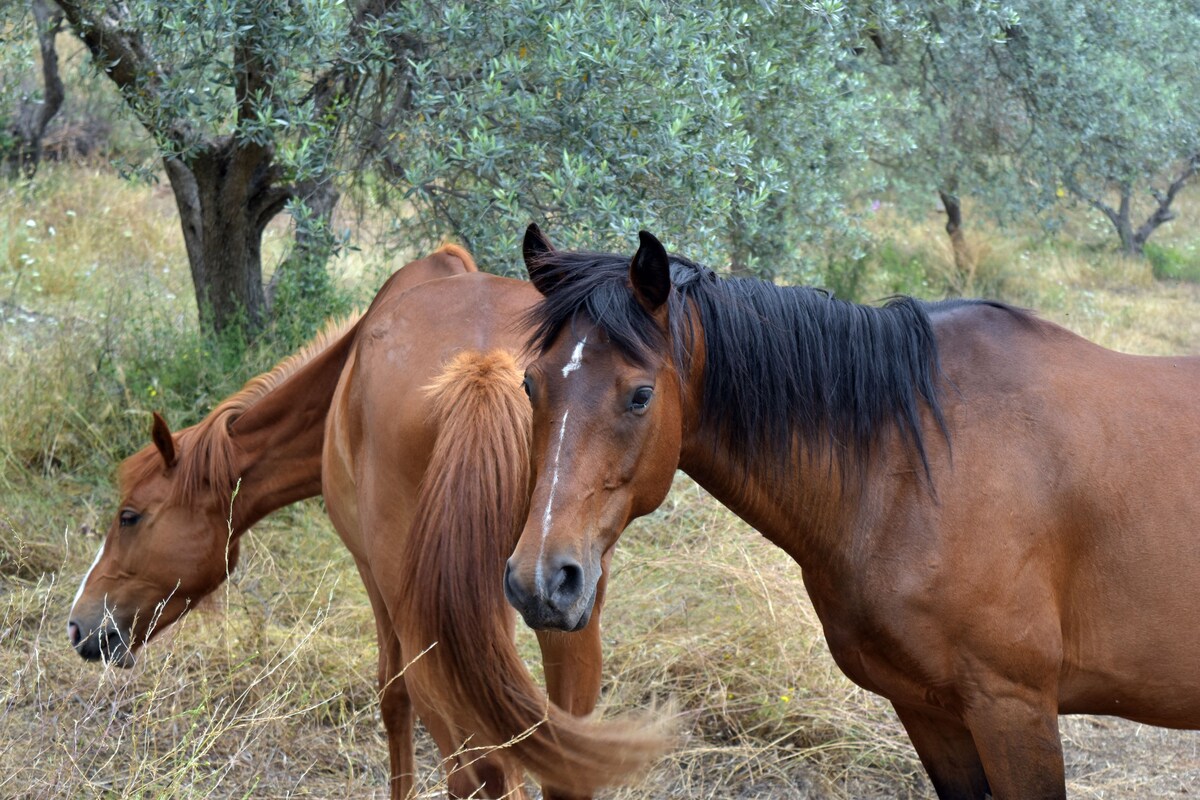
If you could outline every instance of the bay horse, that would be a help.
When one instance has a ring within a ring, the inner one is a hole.
[[[569,715],[591,713],[599,693],[601,656],[598,624],[576,635],[548,632],[538,635],[551,702],[533,683],[514,649],[512,617],[501,588],[504,557],[511,551],[528,496],[528,401],[521,390],[519,366],[507,352],[519,349],[523,335],[506,321],[527,311],[538,295],[527,283],[481,274],[466,251],[451,244],[400,269],[386,282],[365,314],[332,329],[219,405],[201,423],[174,434],[156,413],[151,444],[120,465],[120,507],[72,604],[68,626],[69,641],[84,659],[130,667],[139,648],[220,585],[237,562],[240,536],[262,517],[290,503],[322,493],[336,529],[355,560],[376,617],[381,708],[389,745],[391,797],[397,800],[411,795],[415,770],[412,738],[413,706],[439,746],[453,796],[524,797],[522,766],[544,780],[547,798],[577,798],[639,769],[663,749],[666,739],[631,722],[593,722]],[[411,301],[408,295],[433,284],[452,287]]]
[[[715,275],[710,269],[668,253],[645,231],[634,256],[555,251],[534,225],[525,236],[526,267],[544,298],[531,314],[533,360],[524,379],[533,407],[535,485],[526,524],[506,570],[505,593],[532,628],[570,630],[585,624],[598,592],[599,564],[630,520],[659,506],[678,467],[798,562],[833,656],[849,679],[891,701],[940,798],[1065,798],[1059,713],[1105,713],[1165,727],[1200,728],[1200,591],[1200,358],[1139,357],[1112,352],[1022,310],[987,301],[919,302],[905,297],[875,308],[843,302],[817,290]]]

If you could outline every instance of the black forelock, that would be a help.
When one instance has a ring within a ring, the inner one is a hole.
[[[630,258],[614,254],[556,250],[539,255],[532,266],[547,276],[543,281],[552,287],[539,304],[529,311],[524,322],[532,331],[527,346],[530,352],[543,355],[565,327],[574,325],[582,315],[586,324],[598,326],[626,357],[645,368],[666,346],[665,337],[657,322],[633,294],[629,281]],[[684,259],[672,257],[672,280],[674,284],[677,265],[696,266]],[[673,290],[670,302],[674,305],[678,293]]]
[[[676,367],[682,377],[690,369],[689,315],[698,314],[704,337],[704,379],[701,415],[718,432],[714,443],[745,464],[767,457],[781,470],[793,461],[795,446],[839,453],[841,466],[860,473],[875,442],[884,431],[898,428],[930,474],[919,418],[924,403],[946,435],[936,383],[939,371],[936,341],[925,305],[910,298],[895,298],[881,308],[840,301],[820,289],[779,286],[752,278],[719,278],[705,266],[671,255],[672,290],[668,304]],[[540,258],[535,267],[551,277],[549,295],[528,314],[531,351],[544,353],[565,327],[581,317],[602,329],[624,354],[644,367],[667,346],[663,331],[635,297],[628,280],[629,259],[619,255],[552,250]]]

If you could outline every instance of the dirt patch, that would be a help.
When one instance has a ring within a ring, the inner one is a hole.
[[[1060,724],[1068,777],[1068,793],[1073,798],[1100,798],[1107,800],[1130,798],[1191,796],[1200,790],[1200,731],[1179,731],[1152,727],[1116,718],[1091,716],[1062,717]]]

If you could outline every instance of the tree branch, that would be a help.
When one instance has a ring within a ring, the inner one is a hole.
[[[1065,187],[1073,194],[1088,205],[1104,214],[1114,226],[1119,228],[1119,222],[1120,218],[1118,212],[1099,198],[1084,191],[1073,176],[1065,175],[1063,179]]]
[[[152,106],[160,111],[159,90],[163,69],[153,57],[136,30],[126,27],[127,12],[121,4],[114,3],[106,4],[100,13],[91,12],[81,0],[56,0],[77,36],[87,47],[96,63],[121,91],[126,103],[146,130],[153,135],[171,141],[181,150],[194,139],[193,127],[187,120],[173,115],[164,122],[147,110]]]
[[[11,157],[11,164],[14,171],[19,168],[27,177],[32,177],[36,172],[41,156],[41,140],[49,123],[60,109],[65,98],[64,86],[59,73],[55,37],[61,27],[63,16],[61,11],[52,7],[48,0],[30,0],[30,6],[35,22],[41,58],[43,86],[41,101],[24,100],[15,117],[13,132],[20,145]]]
[[[234,46],[233,53],[235,76],[235,97],[237,105],[237,121],[239,125],[255,116],[256,103],[261,100],[270,100],[273,92],[274,75],[263,57],[264,43],[261,37],[261,29],[272,20],[254,19],[245,27]]]
[[[1152,193],[1158,205],[1147,220],[1140,226],[1135,234],[1135,241],[1139,248],[1145,243],[1159,226],[1176,218],[1176,214],[1170,208],[1177,194],[1190,179],[1195,175],[1200,167],[1200,153],[1195,153],[1188,159],[1182,172],[1177,179],[1172,182],[1165,193],[1154,191]]]

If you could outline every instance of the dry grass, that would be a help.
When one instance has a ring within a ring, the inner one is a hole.
[[[54,514],[44,523],[66,531],[57,535],[65,561],[38,579],[7,579],[0,614],[0,705],[0,758],[8,767],[0,777],[0,797],[206,797],[363,796],[384,785],[387,775],[378,754],[386,752],[375,719],[373,623],[358,591],[357,578],[314,503],[285,513],[247,539],[251,567],[237,574],[207,607],[186,617],[146,650],[134,670],[123,671],[83,664],[65,642],[64,621],[75,586],[65,582],[84,569],[98,538],[77,533],[81,523],[93,529],[98,521],[85,511]]]
[[[317,501],[276,513],[246,536],[239,570],[215,598],[148,646],[131,672],[84,665],[66,644],[64,616],[112,510],[111,471],[120,458],[144,441],[147,410],[165,405],[186,422],[219,398],[220,378],[197,364],[187,270],[169,195],[163,187],[133,187],[80,168],[52,172],[38,192],[8,191],[0,218],[0,481],[0,761],[0,797],[383,797],[387,754],[376,707],[374,625],[356,574]],[[609,798],[878,798],[930,796],[927,781],[886,702],[850,684],[833,665],[795,564],[682,477],[662,509],[630,528],[617,555],[605,619],[606,706],[617,709],[675,702],[690,738],[641,785],[608,793]],[[1051,245],[994,230],[970,232],[980,261],[972,287],[1031,307],[1106,345],[1143,353],[1195,352],[1200,345],[1200,286],[1152,281],[1146,267],[1078,246]],[[1176,734],[1084,722],[1065,724],[1073,796],[1129,798],[1173,791],[1172,765],[1200,777],[1197,741]],[[902,257],[921,260],[925,294],[937,294],[956,279],[939,219],[920,225],[889,219],[879,231]],[[442,782],[428,741],[421,740],[422,798],[439,797]],[[385,268],[360,253],[345,271],[366,291]],[[520,637],[530,668],[538,669],[531,634]],[[1181,233],[1167,242],[1183,251],[1196,243]],[[883,273],[868,297],[892,292]],[[269,262],[287,231],[273,230]]]

